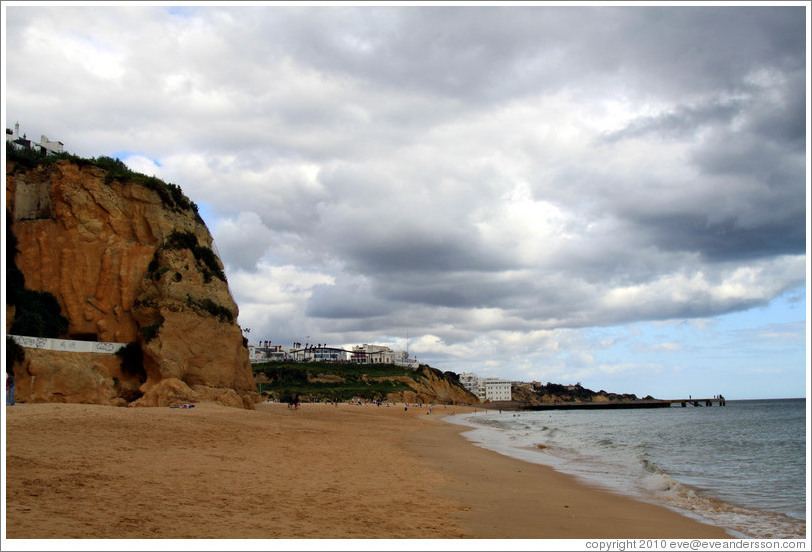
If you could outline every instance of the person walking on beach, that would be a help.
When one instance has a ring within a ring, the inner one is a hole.
[[[15,403],[15,379],[14,375],[13,368],[10,368],[6,375],[6,404],[12,407]]]

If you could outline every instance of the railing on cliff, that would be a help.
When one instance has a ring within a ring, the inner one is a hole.
[[[127,345],[126,343],[67,340],[60,339],[10,335],[15,342],[22,347],[56,351],[107,354],[114,354]]]

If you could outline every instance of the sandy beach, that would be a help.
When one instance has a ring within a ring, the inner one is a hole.
[[[667,509],[592,488],[545,466],[523,462],[474,446],[458,433],[464,428],[440,421],[461,407],[435,407],[430,415],[422,408],[303,404],[299,410],[289,410],[286,405],[263,403],[254,412],[202,402],[193,408],[123,408],[74,404],[19,404],[6,410],[6,538],[11,539],[497,539],[680,538],[730,538],[722,529],[689,519]]]

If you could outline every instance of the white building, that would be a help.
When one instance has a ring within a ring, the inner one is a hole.
[[[471,393],[478,396],[479,390],[479,379],[477,375],[472,373],[461,373],[459,376],[459,380],[462,386],[466,388]]]
[[[283,361],[289,359],[289,350],[277,345],[271,345],[270,342],[263,343],[258,346],[248,344],[249,356],[249,361],[252,363],[263,363],[275,361]]]
[[[489,378],[479,378],[476,374],[470,373],[462,373],[459,377],[459,381],[465,388],[478,397],[480,401],[508,401],[512,400],[512,385],[511,381],[493,377]]]
[[[480,387],[484,386],[484,390],[485,400],[492,401],[508,401],[512,400],[512,392],[511,381],[505,380],[498,378],[487,378],[480,383]]]
[[[350,353],[350,361],[363,364],[394,364],[400,366],[404,366],[416,369],[420,366],[416,358],[410,359],[406,351],[394,351],[387,346],[377,345],[366,344],[355,346]]]
[[[64,144],[58,141],[51,141],[44,135],[42,135],[40,143],[32,142],[25,134],[21,137],[19,133],[19,123],[15,123],[14,130],[6,128],[6,142],[12,144],[12,146],[18,149],[30,149],[38,152],[43,151],[47,154],[51,155],[63,152]]]
[[[55,154],[62,153],[64,145],[61,141],[52,141],[48,140],[47,136],[41,134],[41,140],[39,146],[41,150],[45,150],[46,154]]]
[[[19,123],[15,123],[15,127],[14,130],[7,128],[6,131],[6,142],[11,144],[17,149],[33,149],[33,145],[26,135],[20,136],[19,131]]]
[[[409,358],[406,351],[394,351],[385,346],[367,344],[356,346],[351,350],[319,344],[308,344],[294,343],[292,348],[287,348],[277,345],[271,345],[271,341],[260,341],[259,346],[248,345],[250,363],[262,363],[274,361],[313,362],[352,362],[362,364],[392,364],[417,369],[419,364],[416,358]]]
[[[346,362],[349,358],[349,354],[346,350],[319,344],[320,345],[310,345],[303,348],[301,347],[289,350],[289,359],[299,362]]]

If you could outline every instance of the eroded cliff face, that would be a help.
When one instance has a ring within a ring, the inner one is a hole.
[[[415,379],[405,378],[394,378],[410,386],[413,390],[389,393],[387,398],[401,402],[416,403],[463,404],[475,404],[479,402],[478,398],[459,385],[455,385],[447,379],[440,376],[431,369],[423,365],[418,369],[419,377]]]
[[[52,292],[70,323],[64,338],[140,344],[142,370],[117,370],[107,365],[96,371],[91,360],[86,368],[103,379],[104,392],[88,392],[81,402],[145,404],[162,402],[150,390],[169,378],[178,381],[199,397],[221,396],[225,391],[208,392],[204,389],[233,390],[250,409],[257,395],[241,330],[236,324],[238,309],[230,294],[219,260],[214,253],[211,235],[188,202],[174,203],[171,195],[130,180],[111,180],[106,171],[93,165],[63,161],[28,169],[11,161],[7,164],[6,201],[18,242],[17,265],[25,276],[28,289]],[[23,373],[17,375],[19,401],[65,400],[64,389],[73,389],[81,369],[47,371],[46,363],[64,364],[59,353],[43,353],[31,359]],[[37,384],[29,385],[25,380],[37,373]],[[99,378],[86,376],[86,386]],[[138,382],[137,391],[132,390],[133,380]],[[118,393],[123,381],[126,392]]]

